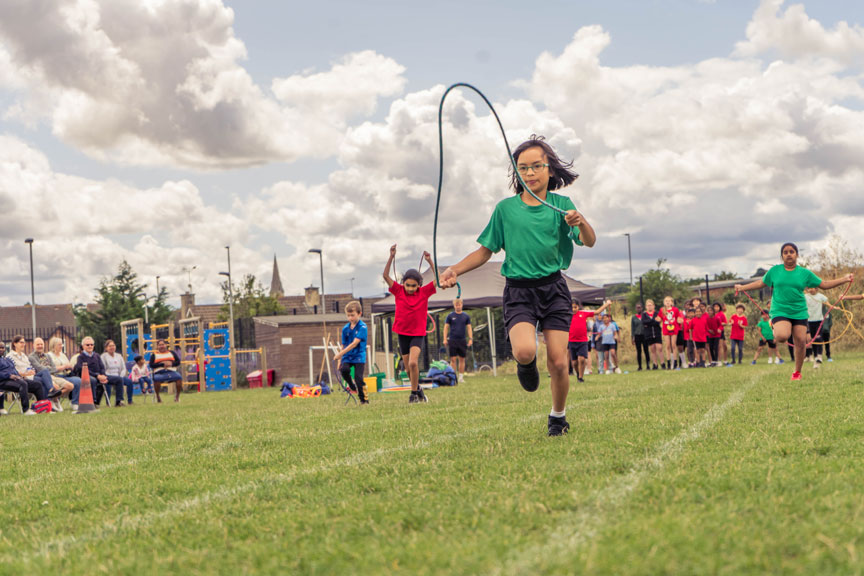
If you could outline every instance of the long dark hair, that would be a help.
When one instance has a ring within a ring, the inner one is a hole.
[[[538,147],[542,149],[549,165],[550,176],[547,190],[551,191],[559,189],[571,184],[578,178],[578,174],[572,170],[573,162],[566,163],[562,161],[552,147],[545,141],[545,137],[532,134],[530,138],[518,146],[513,152],[513,161],[517,162],[520,155],[529,148]],[[511,165],[509,169],[509,173],[511,180],[510,186],[517,194],[523,192],[524,189],[517,174]]]

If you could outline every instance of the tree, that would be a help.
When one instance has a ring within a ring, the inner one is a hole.
[[[672,296],[675,300],[677,305],[681,305],[693,295],[680,277],[672,274],[670,269],[663,267],[667,259],[658,259],[656,269],[650,270],[641,276],[643,293],[645,300],[652,299],[659,310],[666,296]],[[640,285],[636,282],[627,296],[628,305],[632,310],[640,300]]]
[[[276,298],[266,294],[263,287],[252,274],[248,274],[243,277],[241,286],[233,285],[233,310],[235,319],[240,318],[251,318],[257,316],[270,316],[284,313],[285,309]],[[229,307],[230,295],[228,282],[224,281],[221,285],[223,292],[223,303],[219,316],[220,321],[225,321],[229,319]]]
[[[147,284],[139,283],[136,274],[125,260],[118,266],[118,272],[114,277],[101,280],[96,292],[95,302],[96,308],[92,311],[82,304],[77,304],[73,310],[79,330],[79,340],[87,335],[94,338],[97,350],[101,350],[106,339],[114,339],[118,344],[118,348],[122,347],[120,328],[120,322],[145,317],[146,293]],[[149,310],[149,319],[152,324],[159,324],[168,322],[173,314],[173,309],[166,303],[167,293],[163,287]]]
[[[834,235],[830,238],[827,246],[814,252],[806,257],[801,257],[799,263],[826,278],[833,278],[856,271],[864,265],[864,256],[856,250],[850,247],[844,239],[838,235]]]
[[[739,274],[729,271],[721,271],[719,274],[715,272],[713,280],[715,281],[719,281],[736,280],[740,278]]]

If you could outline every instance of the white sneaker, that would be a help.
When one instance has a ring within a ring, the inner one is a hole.
[[[0,415],[7,415],[9,414],[7,410],[5,409],[0,409]]]
[[[588,375],[592,374],[592,373],[591,369],[586,369],[583,375]]]
[[[38,414],[34,411],[35,410],[30,409],[28,411],[24,412],[24,415],[27,416],[33,416]]]
[[[71,409],[74,411],[72,412],[77,412],[78,408],[78,404],[71,404]]]
[[[621,367],[615,367],[614,372],[617,374],[621,374],[622,372],[620,368]]]
[[[612,370],[607,370],[605,373],[605,374],[610,375],[613,373]]]
[[[458,382],[460,383],[464,383],[464,374],[459,374],[458,378]]]
[[[774,358],[770,357],[768,359],[768,364],[772,364],[773,363],[773,359]]]
[[[57,399],[53,399],[52,402],[52,411],[57,412],[63,412],[63,409],[61,404],[59,400]]]

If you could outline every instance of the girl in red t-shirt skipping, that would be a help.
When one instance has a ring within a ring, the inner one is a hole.
[[[396,253],[396,243],[390,249],[390,255],[382,275],[388,286],[389,292],[395,296],[395,316],[393,331],[397,334],[401,356],[410,380],[412,390],[408,403],[429,402],[419,385],[419,359],[426,330],[429,298],[437,292],[434,281],[422,286],[422,276],[418,270],[410,269],[403,274],[401,285],[389,276]],[[433,270],[433,279],[435,276],[434,265],[430,253],[424,252],[423,257]]]

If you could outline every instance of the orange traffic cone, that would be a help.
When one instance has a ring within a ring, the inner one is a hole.
[[[85,362],[82,366],[81,383],[79,394],[79,401],[77,414],[97,412],[99,411],[94,404],[88,366]]]

